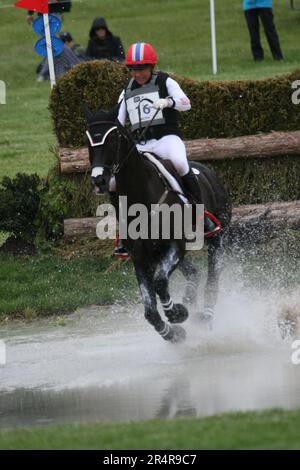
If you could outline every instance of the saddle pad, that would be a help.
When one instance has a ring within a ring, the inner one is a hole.
[[[170,174],[161,162],[154,157],[154,155],[148,152],[143,152],[143,155],[157,167],[157,168],[163,175],[173,190],[179,193],[178,196],[180,197],[184,204],[185,204],[189,203],[186,197],[182,192],[182,190],[179,185],[174,176]]]

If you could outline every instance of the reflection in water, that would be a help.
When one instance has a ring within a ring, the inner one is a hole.
[[[164,364],[148,377],[119,382],[106,386],[96,385],[71,389],[55,390],[25,389],[21,388],[0,394],[0,419],[1,427],[48,424],[69,422],[116,421],[144,420],[157,418],[168,419],[185,416],[203,416],[228,411],[279,407],[292,408],[300,406],[300,369],[287,363],[276,357],[257,354],[256,356],[234,356],[201,361],[199,358],[180,365]]]

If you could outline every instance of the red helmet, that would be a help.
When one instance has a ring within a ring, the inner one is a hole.
[[[126,57],[126,65],[133,68],[136,66],[139,68],[139,66],[148,65],[157,65],[157,56],[155,51],[152,45],[148,43],[133,43],[129,48]]]

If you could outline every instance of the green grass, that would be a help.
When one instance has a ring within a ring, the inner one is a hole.
[[[135,423],[115,424],[89,424],[57,426],[44,428],[18,429],[0,431],[0,449],[91,449],[114,450],[161,449],[165,450],[172,449],[289,449],[300,450],[300,438],[299,434],[300,422],[300,411],[284,411],[274,410],[260,413],[234,413],[199,419],[191,418],[168,421],[151,421]]]
[[[78,307],[94,304],[107,304],[134,298],[137,291],[136,281],[134,277],[131,264],[124,264],[121,269],[111,270],[112,262],[106,258],[93,258],[87,257],[76,259],[64,260],[56,256],[39,256],[35,258],[25,258],[13,257],[1,254],[0,259],[0,320],[17,315],[27,318],[54,313],[62,313],[72,311]]]
[[[282,63],[275,62],[271,59],[270,52],[263,33],[262,38],[266,54],[265,63],[253,63],[250,52],[248,33],[240,1],[230,0],[216,2],[216,20],[219,72],[217,77],[212,77],[209,12],[209,2],[205,0],[141,0],[135,3],[130,0],[112,0],[99,3],[99,0],[74,0],[72,12],[65,15],[63,28],[71,32],[79,43],[86,45],[90,26],[94,17],[101,15],[105,16],[112,31],[121,36],[125,47],[132,42],[140,40],[153,42],[159,54],[159,67],[171,72],[201,80],[212,79],[256,79],[285,73],[299,67],[300,59],[300,50],[297,42],[300,24],[300,12],[290,10],[287,0],[275,1],[275,19],[285,57]],[[11,7],[11,0],[0,0],[1,23],[0,30],[0,54],[1,60],[0,77],[7,85],[7,105],[0,105],[0,178],[4,175],[14,176],[18,171],[45,175],[53,162],[53,155],[49,149],[55,142],[48,110],[49,83],[36,83],[35,69],[39,59],[33,51],[34,44],[38,38],[25,21],[25,11]]]

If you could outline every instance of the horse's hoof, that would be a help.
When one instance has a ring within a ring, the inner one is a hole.
[[[185,294],[183,298],[182,303],[185,305],[196,305],[197,303],[197,297],[198,295],[196,285],[195,285],[192,283],[190,283],[186,288]]]
[[[186,337],[186,333],[184,329],[180,326],[179,325],[175,325],[171,326],[166,323],[162,331],[159,332],[163,339],[170,342],[175,343],[183,342],[184,341]]]
[[[297,330],[297,319],[293,319],[289,318],[285,319],[283,318],[278,321],[278,325],[282,340],[283,339],[287,338],[285,337],[289,337],[293,338],[294,337]]]
[[[192,307],[196,305],[197,305],[197,296],[196,296],[192,298],[193,297],[184,296],[182,299],[182,304],[188,306]]]
[[[212,309],[208,308],[209,309],[204,309],[204,312],[201,312],[198,317],[199,320],[201,324],[210,330],[212,330],[213,324],[213,313]]]
[[[165,314],[168,319],[170,323],[181,323],[185,321],[188,317],[188,312],[187,308],[183,305],[178,303],[174,304],[172,309],[167,311],[165,311]]]
[[[186,340],[186,331],[182,327],[178,325],[175,325],[171,327],[171,332],[172,336],[169,340],[173,343],[180,343]]]

